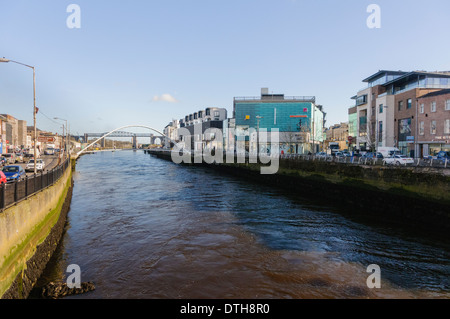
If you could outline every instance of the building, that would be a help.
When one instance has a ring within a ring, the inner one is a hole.
[[[349,124],[347,123],[339,123],[341,124],[336,124],[325,130],[326,138],[324,147],[327,148],[329,144],[329,143],[333,142],[334,143],[339,143],[339,149],[342,150],[348,149],[349,143],[348,136],[349,138]]]
[[[9,152],[13,152],[17,149],[22,149],[26,147],[27,138],[26,121],[17,119],[9,114],[1,114],[2,130],[2,152],[5,153]]]
[[[324,127],[326,114],[324,113],[321,105],[316,105],[315,97],[304,97],[306,96],[289,97],[282,94],[269,94],[268,88],[262,88],[260,97],[235,97],[233,107],[233,117],[235,118],[236,136],[236,148],[252,152],[256,151],[253,145],[257,145],[260,152],[264,147],[270,152],[270,144],[259,141],[263,140],[257,136],[261,130],[267,130],[268,133],[275,129],[279,129],[279,144],[280,152],[288,153],[301,154],[312,152],[318,152],[324,140]]]
[[[419,156],[421,157],[431,155],[435,155],[440,151],[450,151],[450,89],[445,89],[436,92],[430,93],[420,97],[418,100],[419,111],[418,109],[418,138],[417,140]]]
[[[358,130],[358,123],[357,108],[355,105],[354,107],[350,107],[348,113],[348,146],[350,151],[352,151],[355,149],[358,133],[357,128]]]
[[[357,125],[356,148],[362,151],[373,151],[380,147],[398,147],[404,155],[413,156],[418,153],[418,145],[415,141],[418,131],[417,124],[418,100],[421,96],[444,89],[450,88],[450,72],[437,72],[415,71],[410,72],[381,70],[362,81],[367,83],[367,87],[359,91],[357,95],[351,98],[356,101]]]
[[[174,145],[174,141],[177,141],[177,131],[179,127],[179,121],[177,120],[173,120],[164,128],[163,132],[165,136],[164,135],[164,139],[162,143],[165,148],[172,148]]]
[[[195,152],[199,152],[209,148],[209,150],[216,149],[223,149],[223,138],[216,138],[215,134],[207,131],[209,129],[217,129],[221,130],[223,135],[223,127],[224,121],[228,118],[226,108],[210,107],[185,116],[184,119],[179,120],[179,128],[176,134],[176,141],[185,142],[185,147]],[[190,143],[190,145],[186,145],[186,144]]]

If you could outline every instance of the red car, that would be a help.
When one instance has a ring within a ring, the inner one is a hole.
[[[0,185],[6,184],[7,182],[7,180],[5,175],[1,170],[0,173]]]

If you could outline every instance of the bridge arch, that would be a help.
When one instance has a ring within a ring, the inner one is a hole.
[[[161,132],[151,127],[143,125],[128,125],[126,126],[120,127],[111,131],[108,133],[104,135],[90,144],[85,148],[76,154],[76,157],[78,157],[83,153],[85,152],[91,147],[103,139],[113,134],[118,131],[120,131],[127,128],[143,128],[148,129],[157,133],[166,138],[167,138],[175,144],[177,143],[171,139],[167,136]]]

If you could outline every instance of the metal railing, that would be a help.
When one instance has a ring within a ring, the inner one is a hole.
[[[55,184],[64,174],[70,166],[70,158],[61,164],[46,172],[41,172],[40,174],[36,174],[32,176],[27,176],[22,180],[0,185],[0,212],[2,212],[6,209],[31,196]]]
[[[414,163],[396,165],[395,163],[389,163],[385,161],[385,159],[378,158],[342,156],[337,157],[329,155],[310,155],[288,154],[272,154],[260,153],[260,154],[245,152],[224,152],[224,156],[239,157],[249,160],[257,161],[257,159],[263,157],[291,161],[309,161],[329,163],[336,163],[352,165],[380,166],[404,168],[405,167],[437,168],[450,169],[450,160],[446,159],[414,159]],[[143,151],[150,154],[153,153],[163,153],[170,155],[172,151],[170,150],[145,150]],[[200,152],[195,152],[189,153],[193,156],[201,157],[204,153]]]
[[[443,168],[447,169],[450,168],[450,160],[446,159],[414,159],[414,163],[402,164],[397,165],[394,163],[390,163],[384,160],[386,159],[374,158],[352,157],[339,157],[316,155],[307,155],[287,154],[283,154],[285,155],[280,155],[280,159],[289,160],[308,161],[312,161],[332,163],[338,163],[354,165],[386,166],[407,167],[422,167]]]

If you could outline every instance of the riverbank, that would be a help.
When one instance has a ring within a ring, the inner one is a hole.
[[[340,207],[343,212],[349,216],[356,216],[383,223],[387,223],[407,228],[413,231],[429,233],[447,240],[450,229],[450,177],[441,170],[429,168],[428,169],[411,167],[405,168],[339,164],[315,161],[309,161],[281,159],[278,172],[273,175],[262,175],[260,171],[261,164],[240,164],[233,163],[215,164],[189,164],[203,166],[242,178],[299,193],[299,196]],[[170,153],[147,151],[152,155],[171,161]]]

